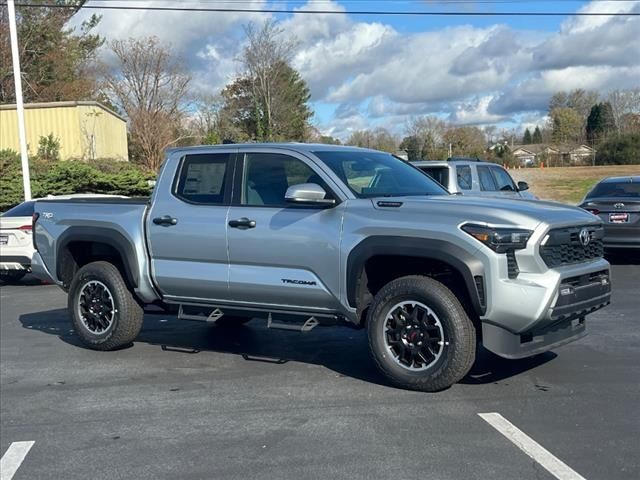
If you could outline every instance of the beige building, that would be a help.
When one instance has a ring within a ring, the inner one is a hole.
[[[34,103],[25,105],[25,123],[28,149],[30,156],[37,153],[40,138],[52,134],[60,141],[60,158],[64,160],[76,158],[83,159],[110,158],[121,160],[128,160],[128,154],[126,120],[100,103],[92,101],[70,101],[68,102]],[[19,152],[19,147],[16,105],[0,105],[0,150],[9,149]]]
[[[527,145],[515,146],[512,151],[513,156],[519,161],[523,167],[542,162],[549,166],[569,166],[592,165],[596,151],[591,147],[587,145],[558,145],[536,144],[529,144]]]

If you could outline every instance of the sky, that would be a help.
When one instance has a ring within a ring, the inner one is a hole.
[[[273,1],[261,0],[228,1],[214,0],[151,1],[89,0],[88,5],[195,6],[306,11],[317,10],[337,12],[332,14],[274,13],[126,11],[116,10],[82,10],[73,21],[79,22],[94,12],[103,15],[97,31],[108,40],[154,35],[173,48],[193,77],[191,88],[196,93],[216,94],[241,71],[236,60],[243,47],[243,24],[260,23],[270,18],[277,20],[286,34],[296,38],[299,45],[292,62],[310,87],[314,124],[321,132],[344,140],[355,130],[384,127],[401,136],[408,121],[420,115],[435,115],[451,123],[482,126],[491,124],[520,130],[545,123],[549,98],[556,91],[580,88],[597,90],[604,95],[611,89],[640,88],[640,16],[436,16],[357,15],[349,12],[374,10],[471,13],[528,12],[631,12],[640,13],[640,1],[506,0],[404,0],[388,1],[354,0]]]

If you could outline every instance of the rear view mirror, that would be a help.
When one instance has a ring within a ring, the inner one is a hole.
[[[528,182],[520,181],[518,182],[517,183],[518,191],[525,191],[529,189],[529,185],[526,183]]]
[[[335,199],[326,199],[326,192],[320,185],[313,183],[307,183],[303,184],[299,184],[290,186],[285,193],[285,200],[288,202],[301,204],[330,206],[335,204]]]

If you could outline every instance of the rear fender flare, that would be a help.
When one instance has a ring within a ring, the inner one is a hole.
[[[101,227],[72,226],[60,235],[57,243],[56,252],[56,278],[61,279],[61,269],[62,253],[68,246],[71,242],[90,242],[108,245],[116,250],[122,259],[122,263],[127,282],[134,288],[138,287],[139,280],[137,262],[137,257],[134,246],[131,243],[124,235],[112,229]]]

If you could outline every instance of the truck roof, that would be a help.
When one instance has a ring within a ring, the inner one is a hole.
[[[326,144],[286,142],[275,142],[273,143],[242,143],[232,144],[210,145],[195,146],[187,147],[177,147],[167,149],[167,153],[180,152],[197,152],[205,150],[209,151],[217,149],[223,149],[236,148],[240,149],[261,147],[266,148],[279,148],[303,152],[326,151],[330,150],[339,151],[365,151],[376,152],[377,150],[363,148],[352,146]]]

